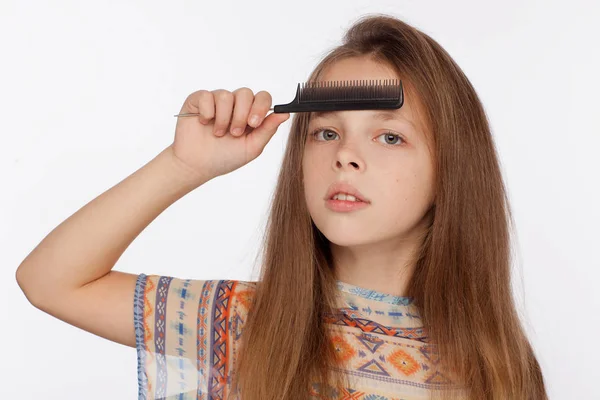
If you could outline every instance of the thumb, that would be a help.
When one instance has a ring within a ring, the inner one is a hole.
[[[254,129],[251,133],[247,135],[247,140],[249,140],[249,146],[250,150],[255,157],[261,154],[264,148],[282,123],[289,119],[291,113],[272,113],[263,120],[260,126]]]

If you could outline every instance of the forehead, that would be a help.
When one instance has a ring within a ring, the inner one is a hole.
[[[386,122],[384,121],[396,120],[400,121],[405,122],[411,125],[416,129],[416,123],[414,122],[403,114],[399,112],[405,106],[403,105],[400,109],[372,110],[372,112],[369,116],[375,120]],[[310,112],[310,120],[313,121],[319,119],[335,118],[339,117],[339,114],[345,111],[322,111],[320,112]]]

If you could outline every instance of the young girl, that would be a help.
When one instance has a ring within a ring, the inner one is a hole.
[[[137,348],[140,399],[222,399],[265,400],[321,398],[352,399],[547,399],[540,367],[520,323],[511,292],[509,230],[511,215],[494,145],[483,106],[466,76],[439,44],[419,30],[391,16],[377,15],[361,19],[348,30],[341,45],[327,55],[310,76],[309,82],[401,79],[406,99],[400,109],[295,114],[271,210],[263,249],[264,261],[259,282],[181,279],[167,276],[128,274],[111,269],[130,243],[166,208],[210,179],[229,173],[257,158],[288,114],[267,114],[273,98],[265,90],[254,94],[249,88],[193,92],[185,101],[180,113],[199,113],[199,117],[178,117],[174,142],[145,166],[82,208],[52,231],[19,266],[16,279],[32,305],[68,323],[108,339]]]

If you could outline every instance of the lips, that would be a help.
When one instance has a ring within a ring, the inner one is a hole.
[[[325,200],[330,200],[335,195],[339,193],[349,194],[355,197],[359,200],[366,203],[370,203],[370,200],[365,197],[361,192],[349,183],[341,181],[340,182],[336,182],[330,186],[328,190],[326,195]]]

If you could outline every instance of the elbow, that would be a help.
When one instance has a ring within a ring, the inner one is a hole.
[[[32,290],[29,284],[29,279],[27,279],[27,271],[25,266],[22,263],[17,269],[15,274],[15,278],[18,285],[21,290],[27,299],[31,304],[37,308],[37,303],[38,305],[37,299],[34,298],[35,290]]]
[[[15,274],[15,278],[18,285],[21,290],[25,293],[25,288],[22,265],[20,265],[17,269]]]

